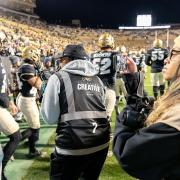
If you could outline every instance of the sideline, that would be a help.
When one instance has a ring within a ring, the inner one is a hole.
[[[9,180],[20,180],[26,175],[28,170],[34,161],[36,159],[28,159],[26,156],[27,152],[28,154],[28,149],[27,145],[25,148],[24,142],[26,141],[23,141],[19,146],[14,155],[15,159],[15,160],[12,161],[10,160],[7,165],[5,174]],[[46,124],[41,120],[40,138],[37,144],[37,146],[38,150],[42,151],[46,146],[50,137],[55,133],[56,126],[55,125],[51,126]],[[24,124],[28,125],[25,123],[20,123],[21,130],[25,128]],[[5,140],[4,138],[3,141]]]

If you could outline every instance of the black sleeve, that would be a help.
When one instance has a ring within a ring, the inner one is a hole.
[[[160,179],[171,173],[173,169],[177,168],[177,163],[179,167],[180,165],[180,132],[175,129],[174,128],[163,123],[157,123],[148,127],[141,129],[137,131],[127,126],[123,125],[121,118],[121,114],[116,123],[115,134],[113,142],[113,150],[116,157],[119,162],[124,170],[129,174],[137,178],[149,180],[153,180]]]
[[[166,59],[168,57],[169,53],[170,52],[166,49],[165,48],[165,52],[164,55],[165,53],[164,58]]]
[[[145,56],[145,64],[149,66],[151,66],[152,62],[151,57],[151,52],[149,50]]]
[[[125,85],[126,89],[128,93],[128,94],[132,96],[133,95],[141,97],[143,96],[144,82],[144,74],[141,72],[137,72],[135,73],[124,74],[123,76],[123,78]]]
[[[118,58],[120,58],[118,54],[114,54],[113,56],[112,67],[112,71],[114,74],[117,70],[118,64]]]

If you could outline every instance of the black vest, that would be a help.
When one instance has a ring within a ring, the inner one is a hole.
[[[90,154],[98,151],[108,147],[109,138],[110,132],[110,126],[107,117],[104,104],[104,89],[103,85],[101,81],[97,76],[91,77],[86,77],[78,75],[68,73],[63,71],[59,71],[56,75],[57,75],[60,81],[60,91],[59,100],[61,109],[58,126],[56,131],[57,135],[56,140],[56,148],[57,152],[61,154],[72,155],[81,155]]]

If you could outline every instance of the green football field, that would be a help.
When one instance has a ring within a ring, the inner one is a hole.
[[[26,154],[28,153],[28,149],[24,142],[20,143],[20,144],[14,155],[15,159],[14,160],[9,162],[5,173],[9,180],[48,180],[49,178],[49,158],[50,154],[53,150],[54,146],[55,128],[57,126],[50,126],[42,122],[41,125],[40,135],[40,139],[38,142],[38,149],[42,151],[43,153],[42,157],[32,160],[27,159]],[[135,179],[131,177],[124,172],[120,167],[118,163],[113,155],[111,150],[111,146],[105,163],[99,179],[102,180],[131,180]],[[145,81],[145,88],[149,95],[152,95],[149,73],[146,73],[148,74]],[[1,142],[3,145],[6,141],[7,143],[7,138],[5,136],[1,135]],[[24,123],[20,123],[21,130],[22,130],[27,127],[27,125],[25,121]],[[115,113],[113,113],[112,131],[114,129],[115,119]],[[123,104],[124,103],[120,104],[121,108],[123,108]],[[149,72],[149,68],[148,71]]]

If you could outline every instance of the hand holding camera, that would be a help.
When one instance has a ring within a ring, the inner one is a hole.
[[[120,63],[119,67],[120,66],[119,70],[121,74],[125,74],[138,72],[137,71],[137,67],[133,59],[127,56],[123,57],[121,57],[120,61],[119,65]]]

